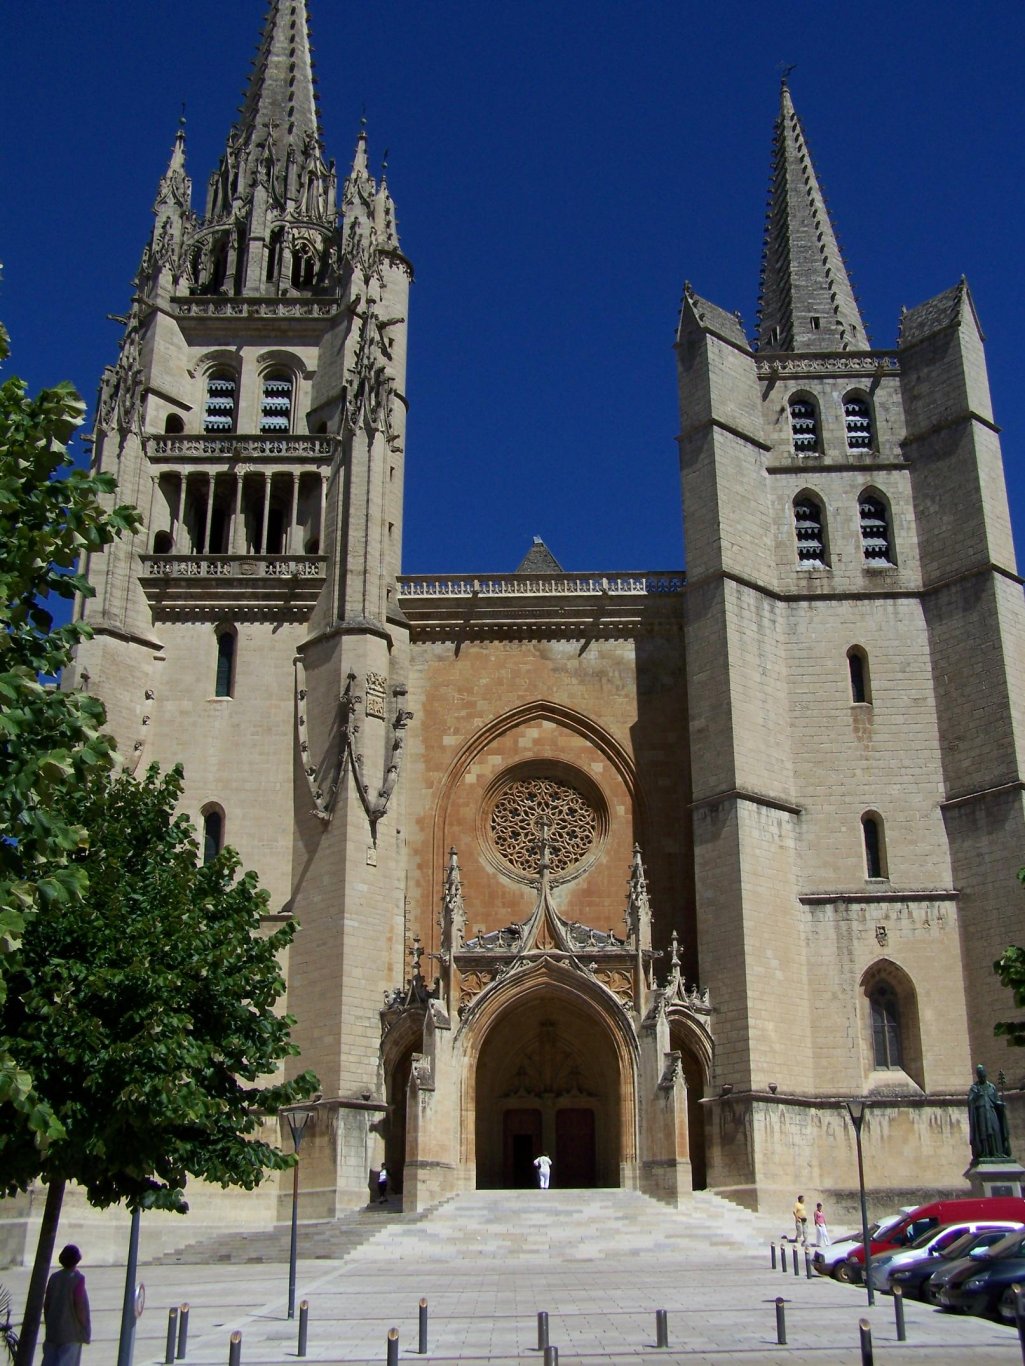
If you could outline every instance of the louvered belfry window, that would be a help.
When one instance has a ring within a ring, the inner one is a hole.
[[[888,565],[893,563],[888,513],[885,505],[881,499],[869,494],[864,494],[859,500],[860,525],[864,560],[868,564]]]
[[[800,456],[814,455],[820,453],[817,406],[809,397],[795,397],[790,400],[789,409],[794,453]]]
[[[237,383],[235,375],[227,371],[218,371],[209,378],[204,413],[204,431],[208,433],[231,432],[235,430],[235,416]]]
[[[808,495],[794,501],[794,518],[798,564],[798,568],[822,568],[826,566],[826,553],[822,510],[819,504]]]
[[[293,383],[291,375],[279,373],[265,378],[262,388],[260,423],[260,432],[265,433],[289,432],[291,424],[291,416]]]
[[[847,443],[849,450],[871,450],[873,443],[871,409],[867,400],[858,396],[848,396],[844,401],[844,409]]]

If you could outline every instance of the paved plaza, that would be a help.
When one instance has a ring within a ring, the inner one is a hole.
[[[690,1215],[668,1211],[629,1192],[562,1192],[546,1205],[540,1192],[500,1193],[500,1205],[481,1194],[455,1200],[421,1223],[384,1228],[345,1260],[304,1258],[298,1263],[298,1296],[310,1304],[307,1360],[323,1363],[386,1362],[388,1329],[398,1328],[400,1358],[417,1357],[419,1300],[429,1304],[428,1362],[537,1362],[537,1312],[548,1311],[551,1344],[558,1347],[560,1363],[670,1362],[843,1363],[860,1363],[858,1322],[867,1315],[872,1326],[875,1362],[1010,1363],[1023,1360],[1014,1330],[984,1321],[947,1315],[915,1302],[906,1305],[907,1343],[897,1343],[892,1302],[885,1296],[868,1312],[863,1290],[770,1269],[767,1245],[759,1242],[756,1219],[731,1235],[706,1208]],[[144,1246],[140,1279],[146,1284],[146,1309],[138,1325],[135,1364],[163,1363],[169,1306],[188,1301],[191,1313],[186,1361],[202,1366],[228,1362],[230,1334],[242,1333],[242,1363],[286,1363],[297,1359],[297,1323],[287,1321],[287,1261],[146,1264]],[[107,1366],[115,1361],[124,1273],[113,1267],[90,1268],[85,1260],[96,1328],[85,1366]],[[776,1346],[775,1296],[785,1296],[787,1348]],[[669,1349],[657,1349],[655,1310],[668,1311]],[[29,1273],[19,1270],[2,1273],[18,1304]]]

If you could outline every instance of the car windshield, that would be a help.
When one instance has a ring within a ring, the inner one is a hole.
[[[981,1241],[987,1237],[992,1239],[1000,1238],[1001,1234],[980,1234],[968,1232],[957,1237],[955,1241],[949,1243],[941,1249],[941,1255],[947,1259],[954,1259],[965,1255],[971,1249],[978,1246],[987,1246],[990,1245]]]
[[[894,1235],[891,1240],[895,1244],[906,1247],[910,1245],[913,1240],[917,1239],[938,1227],[939,1221],[936,1217],[926,1216],[914,1221],[902,1232]]]
[[[921,1233],[910,1242],[907,1245],[909,1249],[918,1249],[926,1246],[933,1242],[937,1237],[935,1228],[930,1228]],[[960,1236],[957,1234],[953,1234],[952,1237]]]
[[[998,1257],[1012,1255],[1025,1248],[1025,1235],[1019,1230],[1008,1234],[990,1246],[987,1250],[987,1256]]]

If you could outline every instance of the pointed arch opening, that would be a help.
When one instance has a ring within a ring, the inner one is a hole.
[[[861,819],[866,877],[871,880],[888,880],[888,868],[883,820],[877,811],[868,811],[863,814]]]
[[[214,861],[224,847],[225,835],[225,816],[223,808],[218,803],[209,803],[202,808],[203,834],[202,861],[205,865]]]
[[[893,567],[896,563],[893,541],[890,507],[884,496],[878,489],[866,489],[859,498],[859,515],[863,560],[866,567]]]
[[[814,456],[822,454],[821,435],[818,405],[814,397],[808,393],[801,392],[791,395],[788,406],[794,454],[800,457]]]
[[[910,975],[893,960],[885,958],[874,962],[861,977],[861,1036],[865,1070],[878,1075],[878,1084],[883,1086],[904,1075],[921,1088],[925,1085],[917,993]]]
[[[858,390],[852,390],[845,395],[843,401],[845,427],[848,450],[854,452],[872,451],[875,445],[873,414],[871,401],[865,392]]]
[[[821,569],[829,567],[829,557],[825,509],[818,497],[809,491],[804,491],[795,498],[793,504],[793,513],[797,555],[797,568],[802,569]]]
[[[234,697],[237,630],[232,624],[220,628],[217,633],[217,656],[215,680],[215,697],[222,698]]]
[[[533,1160],[544,1150],[553,1159],[552,1186],[620,1186],[623,1166],[637,1163],[637,1138],[635,1125],[637,1046],[631,1025],[616,1005],[578,972],[551,960],[533,964],[487,998],[463,1024],[466,1063],[462,1112],[469,1118],[462,1132],[463,1161],[476,1167],[477,1188],[502,1188],[535,1183]]]

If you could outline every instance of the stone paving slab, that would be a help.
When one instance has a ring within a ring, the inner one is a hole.
[[[661,1254],[597,1257],[588,1262],[518,1261],[504,1268],[466,1256],[462,1262],[423,1263],[301,1261],[297,1294],[311,1303],[308,1361],[322,1363],[385,1363],[388,1328],[400,1329],[400,1356],[436,1364],[538,1362],[536,1313],[549,1312],[550,1341],[559,1348],[561,1366],[581,1361],[609,1366],[655,1362],[785,1364],[856,1366],[860,1361],[858,1320],[870,1317],[877,1366],[901,1361],[957,1364],[1023,1361],[1015,1332],[1005,1326],[945,1314],[913,1301],[906,1305],[909,1342],[896,1342],[892,1301],[882,1296],[869,1314],[862,1290],[819,1278],[809,1281],[769,1270],[768,1257],[708,1250],[705,1255],[669,1258]],[[168,1307],[187,1300],[191,1307],[187,1361],[201,1366],[227,1362],[230,1332],[242,1331],[242,1362],[276,1366],[297,1360],[297,1323],[287,1321],[287,1267],[242,1265],[162,1266],[142,1264],[139,1274],[147,1289],[147,1308],[138,1326],[135,1366],[163,1362]],[[115,1361],[124,1275],[114,1267],[90,1268],[85,1264],[94,1312],[94,1344],[84,1358],[85,1366],[107,1366]],[[430,1328],[427,1357],[416,1354],[419,1297],[429,1300]],[[774,1301],[777,1294],[786,1298],[788,1348],[776,1346]],[[668,1310],[670,1349],[655,1349],[655,1309]],[[3,1273],[17,1305],[28,1281],[26,1269]]]

